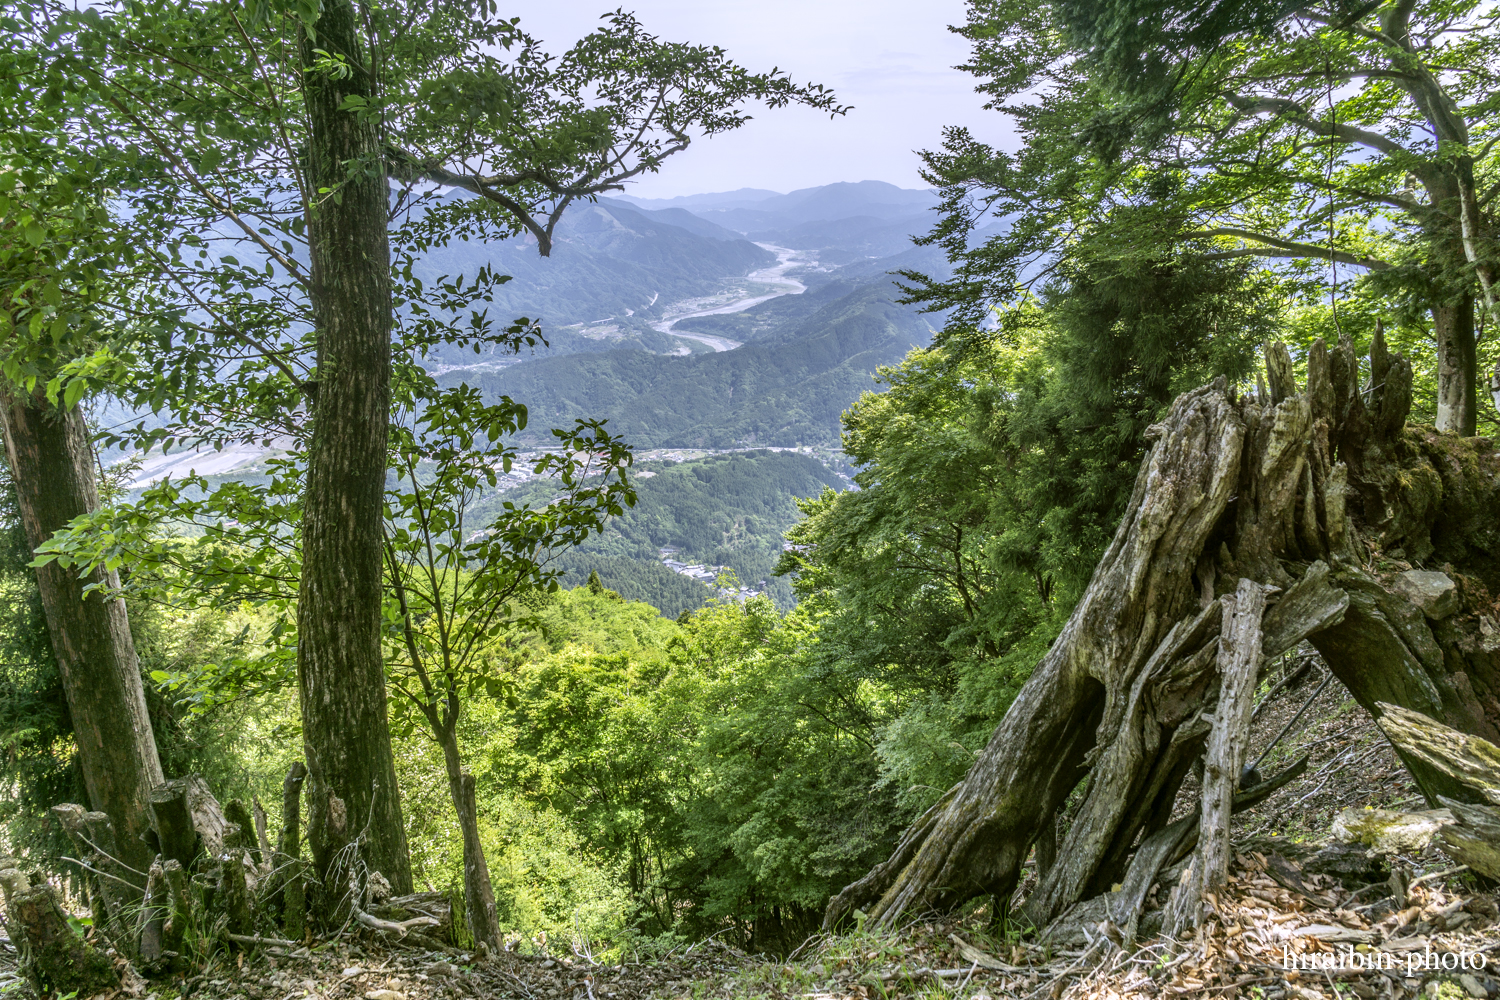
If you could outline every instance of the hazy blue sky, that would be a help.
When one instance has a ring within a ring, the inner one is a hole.
[[[635,12],[647,29],[666,40],[720,45],[737,61],[758,72],[778,66],[798,79],[834,87],[842,103],[856,106],[846,117],[834,120],[800,109],[755,112],[756,120],[728,135],[697,143],[668,162],[660,173],[632,186],[631,194],[653,198],[757,186],[782,191],[840,181],[878,179],[908,187],[922,186],[914,150],[938,146],[943,125],[964,124],[997,141],[1005,124],[1000,115],[983,111],[971,77],[952,68],[967,57],[967,45],[946,26],[963,21],[963,0],[787,0],[642,0],[622,6]],[[509,9],[522,18],[522,27],[557,53],[593,28],[599,15],[622,5],[620,0],[532,0]]]

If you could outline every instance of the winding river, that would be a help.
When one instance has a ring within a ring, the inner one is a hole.
[[[805,292],[806,286],[794,278],[787,277],[786,272],[794,267],[808,264],[806,260],[796,259],[798,251],[765,243],[756,244],[777,255],[777,264],[748,274],[746,280],[751,283],[774,286],[777,290],[768,293],[736,300],[724,305],[684,312],[664,319],[653,324],[654,329],[677,337],[694,340],[705,344],[720,352],[740,347],[741,343],[726,338],[697,333],[674,330],[674,326],[680,321],[696,317],[736,313],[777,297]]]

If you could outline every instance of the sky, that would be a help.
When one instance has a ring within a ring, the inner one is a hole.
[[[953,68],[967,57],[967,43],[946,28],[965,19],[962,0],[757,0],[546,0],[529,0],[510,9],[523,28],[556,55],[594,27],[600,15],[622,5],[662,40],[718,45],[751,71],[786,70],[798,82],[818,82],[835,90],[840,102],[855,108],[838,120],[802,108],[752,111],[756,119],[732,133],[697,142],[665,163],[661,172],[630,186],[629,194],[653,199],[755,187],[783,192],[840,181],[881,180],[909,188],[922,187],[916,150],[939,147],[944,125],[967,125],[979,136],[1004,145],[1005,120],[998,114],[983,111],[972,77]]]

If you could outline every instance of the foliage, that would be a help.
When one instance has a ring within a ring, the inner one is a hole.
[[[388,680],[399,695],[397,719],[413,708],[422,714],[440,743],[448,745],[465,697],[480,689],[495,697],[498,681],[483,669],[485,657],[506,626],[506,609],[520,594],[555,588],[560,571],[551,566],[556,551],[578,545],[636,500],[625,475],[632,453],[599,425],[580,423],[573,432],[555,431],[560,451],[543,454],[532,469],[535,475],[556,479],[563,492],[541,507],[504,500],[499,511],[477,525],[465,516],[475,498],[511,468],[517,454],[511,436],[525,425],[525,410],[507,399],[495,405],[483,405],[474,389],[462,387],[442,393],[393,434],[391,465],[401,480],[401,488],[387,490],[384,546],[388,581]]]
[[[1494,10],[1466,0],[1391,5],[1327,3],[1198,5],[1136,0],[1069,0],[1040,4],[995,0],[974,5],[962,33],[975,44],[968,68],[996,108],[1015,116],[1024,144],[1016,155],[992,148],[961,128],[948,130],[943,150],[926,154],[927,176],[945,192],[944,221],[930,234],[959,266],[953,280],[928,282],[913,273],[915,296],[932,306],[956,307],[954,330],[982,321],[988,306],[1045,282],[1068,263],[1099,259],[1098,230],[1115,227],[1138,246],[1156,246],[1165,258],[1274,260],[1285,294],[1301,306],[1340,298],[1354,285],[1377,300],[1387,321],[1420,324],[1429,309],[1453,309],[1462,329],[1494,258],[1494,143],[1497,119],[1491,50],[1498,24]],[[976,227],[1001,216],[1010,224],[971,246]],[[1462,330],[1451,362],[1465,364]],[[1484,336],[1480,354],[1494,354],[1494,337]]]
[[[800,609],[785,619],[765,597],[744,603],[716,602],[678,625],[606,591],[583,587],[559,594],[538,611],[540,652],[517,665],[515,707],[493,702],[475,710],[501,724],[498,732],[478,717],[467,733],[476,759],[489,761],[480,786],[501,790],[491,809],[513,789],[533,811],[555,810],[601,869],[619,871],[633,904],[632,918],[648,934],[670,929],[702,934],[729,922],[755,947],[786,947],[811,926],[823,899],[888,848],[899,822],[888,791],[876,791],[877,765],[868,728],[849,731],[830,715],[847,715],[815,664],[816,626],[825,613]]]

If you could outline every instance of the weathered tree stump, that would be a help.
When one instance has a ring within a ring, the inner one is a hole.
[[[168,890],[162,861],[159,855],[149,869],[147,886],[141,908],[139,930],[139,956],[148,965],[159,961],[163,956],[163,932],[168,913]]]
[[[1159,874],[1192,852],[1198,843],[1201,815],[1199,810],[1172,823],[1143,840],[1135,854],[1119,889],[1075,904],[1044,929],[1043,937],[1058,943],[1076,943],[1073,939],[1087,939],[1080,929],[1087,925],[1093,932],[1101,921],[1107,920],[1121,930],[1121,941],[1132,942],[1136,939],[1144,902]],[[1279,774],[1234,794],[1230,813],[1236,814],[1261,802],[1306,772],[1308,758],[1304,756]]]
[[[223,816],[230,826],[225,835],[224,842],[226,847],[237,847],[249,849],[252,857],[258,863],[259,859],[255,857],[258,846],[255,836],[254,821],[249,808],[244,802],[238,799],[231,799],[223,808]]]
[[[79,874],[95,927],[125,954],[133,952],[136,937],[133,915],[142,898],[136,884],[145,882],[145,873],[137,873],[120,861],[112,821],[103,812],[88,812],[79,804],[65,803],[51,807],[50,814],[67,835],[77,851]]]
[[[167,887],[167,914],[162,928],[161,943],[163,956],[182,953],[185,940],[192,926],[194,915],[186,872],[180,863],[173,858],[163,863],[164,880]]]
[[[300,802],[301,790],[307,775],[307,769],[303,762],[297,761],[292,764],[283,783],[283,825],[278,839],[277,852],[287,857],[296,858],[300,853]]]
[[[119,976],[110,960],[75,933],[58,903],[54,889],[45,883],[32,886],[27,876],[13,865],[12,859],[3,859],[12,865],[0,871],[0,884],[4,890],[10,932],[19,952],[21,973],[39,996],[69,995],[90,996],[120,987]]]
[[[1118,530],[1063,631],[1034,671],[969,773],[902,836],[891,858],[830,900],[825,927],[860,907],[876,926],[889,926],[911,910],[950,908],[978,894],[1009,898],[1033,841],[1069,793],[1087,777],[1087,790],[1052,864],[1024,904],[1025,917],[1042,927],[1080,900],[1099,895],[1124,876],[1137,846],[1165,827],[1181,781],[1204,747],[1222,680],[1216,654],[1223,618],[1222,599],[1244,579],[1273,589],[1264,621],[1263,658],[1273,657],[1308,638],[1359,702],[1378,717],[1381,702],[1410,705],[1461,731],[1500,738],[1500,642],[1488,641],[1481,615],[1500,585],[1500,460],[1489,443],[1403,426],[1411,401],[1411,367],[1377,338],[1371,357],[1372,384],[1360,387],[1357,358],[1347,339],[1331,352],[1318,340],[1306,358],[1308,389],[1298,393],[1290,357],[1281,344],[1267,347],[1268,390],[1241,399],[1221,381],[1180,396],[1147,437],[1153,442]],[[1456,579],[1459,612],[1435,621],[1393,585],[1393,574],[1422,564]],[[1454,789],[1440,771],[1404,753],[1420,786],[1431,800]]]
[[[253,886],[246,873],[253,867],[247,849],[240,847],[229,848],[220,863],[219,899],[227,919],[228,930],[232,933],[244,935],[253,934],[255,927],[252,900]]]
[[[201,851],[213,859],[224,852],[226,838],[235,832],[218,802],[201,776],[195,774],[162,783],[151,791],[151,807],[163,857],[177,861],[190,869]]]
[[[1196,855],[1183,882],[1175,890],[1166,920],[1166,932],[1174,937],[1184,929],[1196,928],[1201,920],[1201,899],[1204,892],[1220,889],[1227,878],[1230,849],[1228,839],[1232,802],[1249,742],[1249,725],[1262,649],[1262,620],[1266,603],[1265,591],[1255,582],[1241,578],[1235,595],[1222,597],[1223,615],[1217,662],[1221,683],[1206,754],[1201,793],[1200,834]]]

